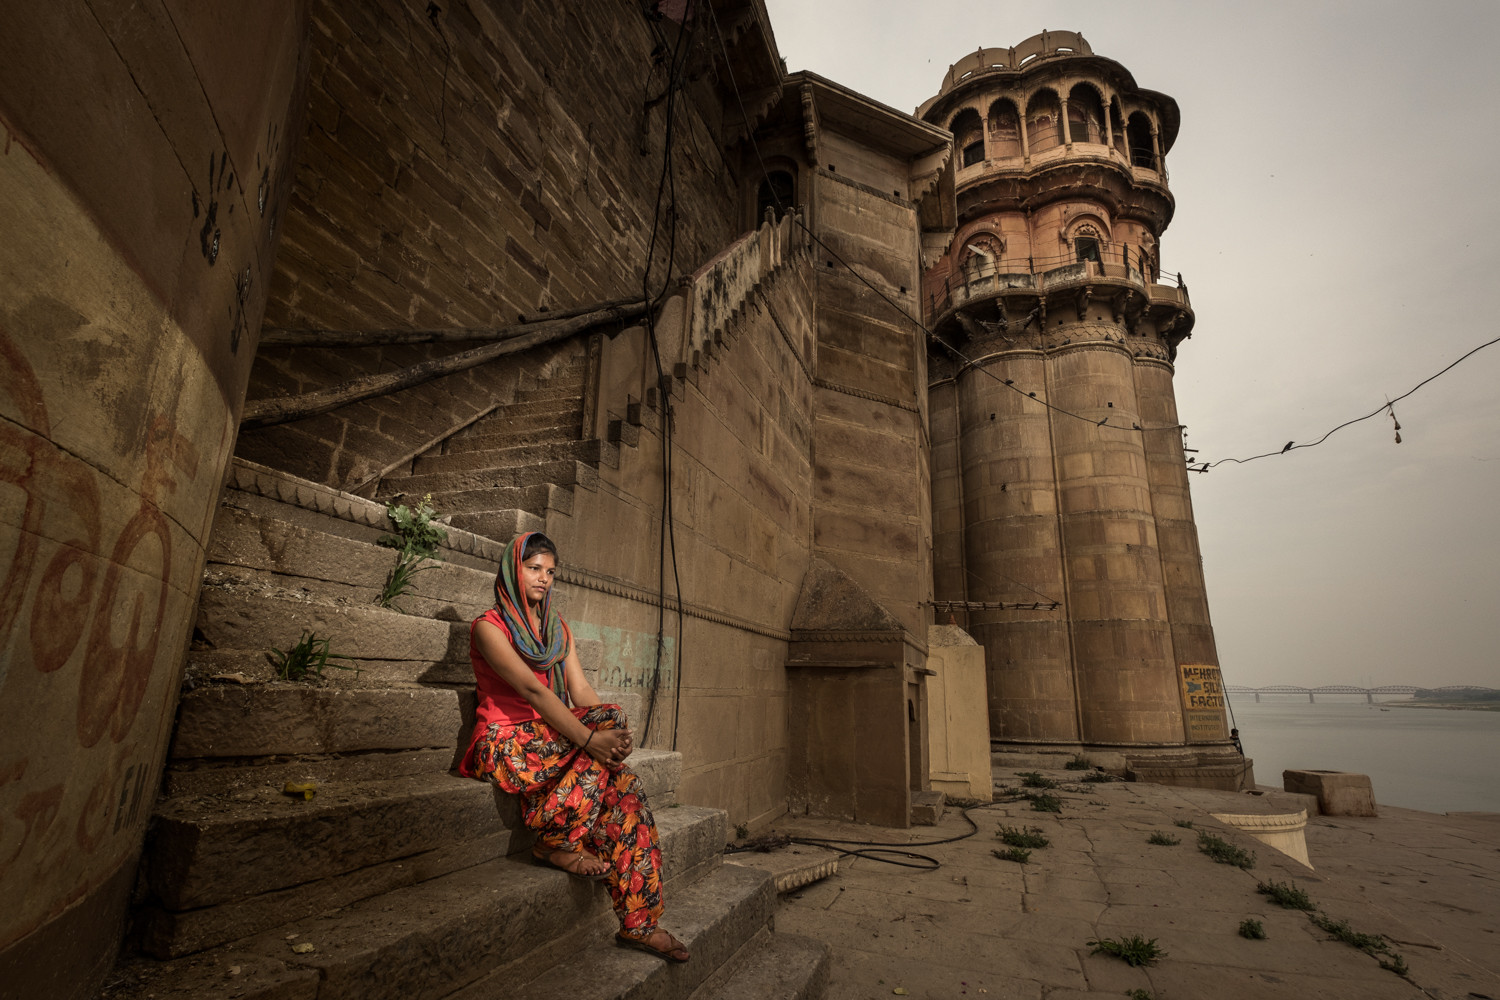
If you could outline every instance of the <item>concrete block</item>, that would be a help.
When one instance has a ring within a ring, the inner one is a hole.
[[[785,894],[837,873],[840,855],[836,851],[804,844],[791,844],[779,850],[767,851],[748,851],[727,856],[724,863],[757,869],[770,875],[778,893]]]
[[[1318,811],[1324,815],[1373,817],[1378,815],[1371,780],[1367,775],[1354,773],[1316,770],[1284,770],[1283,775],[1283,786],[1286,791],[1317,796]]]
[[[911,796],[910,816],[912,825],[934,826],[940,821],[945,810],[946,796],[942,791],[912,791]]]

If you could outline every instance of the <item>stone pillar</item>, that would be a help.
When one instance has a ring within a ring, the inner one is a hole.
[[[1161,360],[1139,358],[1135,370],[1143,433],[1153,510],[1174,651],[1177,665],[1219,665],[1212,628],[1176,408],[1170,365]],[[1221,711],[1217,726],[1196,710],[1187,714],[1186,737],[1191,743],[1228,739],[1228,722]]]
[[[1088,743],[1180,743],[1183,738],[1181,710],[1142,435],[1128,428],[1140,421],[1131,357],[1121,347],[1089,347],[1062,350],[1048,358],[1049,394],[1057,407],[1086,418],[1051,413],[1052,438],[1057,464],[1063,543],[1078,681],[1082,737]],[[1093,330],[1081,322],[1063,331],[1064,338],[1094,340],[1113,328]],[[1113,427],[1095,424],[1106,419]]]
[[[989,355],[971,345],[977,364],[959,375],[959,391],[968,594],[976,602],[1062,601],[1057,610],[971,611],[969,632],[986,648],[991,737],[1011,741],[1071,742],[1079,739],[1076,693],[1065,608],[1065,584],[1047,410],[1025,394],[1003,384],[1006,378],[1021,386],[1044,386],[1044,359],[1039,351],[1021,350]]]
[[[1068,99],[1064,97],[1059,97],[1060,113],[1060,118],[1062,129],[1062,134],[1064,145],[1070,147],[1072,143],[1071,132],[1069,117],[1069,103]]]

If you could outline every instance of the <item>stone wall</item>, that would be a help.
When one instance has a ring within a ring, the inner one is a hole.
[[[666,646],[648,743],[683,752],[682,800],[728,809],[734,823],[765,824],[786,809],[788,627],[811,546],[813,277],[809,257],[799,251],[750,293],[742,309],[728,322],[712,359],[702,357],[674,382],[672,484],[675,553],[668,550]],[[575,492],[572,514],[549,513],[546,529],[561,545],[570,622],[602,640],[597,649],[581,648],[605,665],[607,686],[651,701],[658,609],[662,481],[662,428],[652,420],[633,446],[621,447],[618,468],[600,466],[598,490]],[[643,330],[636,328],[607,343],[604,366],[633,367],[636,388],[654,381],[654,369],[645,359]],[[671,322],[657,331],[664,344],[681,336]],[[675,608],[678,583],[685,612],[679,623]],[[628,382],[620,375],[602,382]]]
[[[59,998],[90,995],[112,957],[172,723],[208,533],[255,348],[299,122],[305,12],[299,2],[197,4],[160,0],[136,4],[62,0],[0,7],[0,222],[6,229],[0,244],[0,899],[0,996]]]
[[[328,330],[490,329],[556,310],[640,293],[662,167],[667,69],[658,38],[674,43],[680,27],[669,20],[648,22],[639,4],[451,3],[432,17],[399,0],[321,0],[313,5],[307,124],[266,317],[267,327]],[[242,434],[237,454],[341,489],[359,488],[507,397],[513,368],[490,366],[298,422]],[[716,152],[722,140],[721,98],[703,67],[712,57],[710,37],[698,31],[687,59],[693,70],[676,100],[674,142],[677,272],[690,272],[728,243],[738,229],[738,190]],[[471,344],[354,349],[268,348],[258,357],[248,394],[251,399],[304,392],[368,373],[409,365]],[[657,289],[666,272],[665,228],[653,270]]]

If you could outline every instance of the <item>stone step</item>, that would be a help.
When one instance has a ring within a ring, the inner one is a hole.
[[[241,590],[267,585],[327,601],[374,607],[396,559],[396,551],[373,542],[300,526],[276,516],[274,512],[254,512],[224,503],[217,512],[211,537],[206,574],[209,583],[221,582]],[[469,621],[490,605],[494,571],[442,560],[425,560],[411,577],[410,591],[397,602],[415,616]]]
[[[581,424],[583,412],[582,400],[576,398],[560,408],[556,400],[548,399],[503,404],[483,417],[454,434],[454,438],[463,437],[477,431],[484,434],[496,421],[527,420],[542,417],[560,418],[565,416],[574,418]]]
[[[173,766],[167,774],[168,797],[158,805],[142,871],[153,900],[144,920],[143,946],[156,957],[176,957],[379,893],[529,848],[534,839],[521,820],[518,800],[483,783],[448,773],[456,752],[448,749],[407,753],[383,753],[252,766]],[[682,770],[679,753],[639,749],[631,760],[655,808],[671,807]],[[283,791],[287,781],[315,784],[314,798],[287,797]]]
[[[551,401],[566,402],[571,401],[576,404],[584,389],[585,382],[584,369],[584,358],[580,356],[571,360],[567,366],[558,370],[551,377],[533,382],[528,385],[524,384],[515,393],[514,402]]]
[[[568,460],[578,461],[596,465],[601,462],[612,464],[610,456],[613,452],[613,462],[617,462],[618,447],[600,440],[593,439],[548,443],[447,454],[418,458],[414,463],[413,476],[437,473],[475,471],[533,465]]]
[[[435,496],[434,503],[442,502],[441,509],[452,514],[483,512],[507,509],[520,509],[540,516],[550,509],[563,514],[572,514],[573,494],[571,488],[549,484],[534,486],[516,487],[495,487],[447,492]]]
[[[416,475],[386,476],[380,483],[376,496],[383,500],[417,497],[430,493],[436,496],[447,493],[495,487],[522,487],[546,484],[580,487],[591,491],[597,489],[598,475],[594,465],[573,459],[564,459],[521,466],[489,469],[472,469],[442,473],[427,473]]]
[[[688,946],[693,959],[682,964],[664,962],[660,958],[615,945],[613,923],[590,937],[562,961],[524,980],[511,968],[503,968],[450,996],[454,1000],[685,1000],[748,941],[769,925],[774,913],[774,894],[764,874],[725,865],[688,888],[666,894],[662,924]],[[548,948],[547,954],[554,960],[561,950]]]
[[[506,509],[459,513],[453,515],[452,523],[474,533],[498,540],[507,540],[522,532],[546,530],[545,518],[524,509]]]
[[[562,424],[550,420],[530,427],[509,427],[498,423],[485,432],[448,439],[441,447],[440,454],[456,454],[473,451],[495,450],[558,442],[574,442],[580,440],[582,433],[580,423]]]
[[[353,657],[323,669],[322,680],[308,679],[303,682],[318,687],[334,687],[342,689],[404,689],[414,686],[473,686],[473,670],[466,652],[462,654],[456,649],[442,660],[395,660],[361,657]],[[281,682],[274,655],[265,651],[249,650],[190,650],[186,658],[185,683],[193,685],[236,684],[251,685]]]
[[[456,747],[469,736],[459,689],[417,685],[402,689],[366,689],[311,686],[290,681],[265,684],[200,686],[182,693],[171,753],[174,759],[251,757]]]
[[[336,909],[293,920],[195,956],[164,963],[146,960],[129,963],[121,977],[127,984],[110,993],[110,1000],[232,995],[239,1000],[282,1000],[289,997],[323,1000],[434,1000],[451,994],[503,967],[509,969],[507,982],[513,997],[518,968],[536,969],[536,955],[570,954],[613,931],[614,921],[604,885],[581,881],[522,856],[509,856],[398,887]],[[719,887],[719,906],[725,894],[716,863],[727,829],[723,811],[686,806],[653,810],[662,839],[668,906],[673,913],[691,909],[701,883]],[[212,983],[215,969],[220,990],[232,983],[232,992],[186,992]],[[769,889],[760,908],[769,916]],[[728,883],[745,882],[743,875],[730,874]],[[311,951],[293,952],[293,945],[312,945]]]
[[[691,995],[691,1000],[819,1000],[827,989],[831,963],[831,949],[826,943],[799,936],[764,931],[748,942],[735,959],[721,967]]]

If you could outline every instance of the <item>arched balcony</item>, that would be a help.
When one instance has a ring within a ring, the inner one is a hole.
[[[955,115],[949,125],[949,129],[953,134],[960,167],[968,167],[982,162],[986,157],[984,141],[984,124],[978,112],[971,108],[964,108]]]
[[[1024,153],[1024,146],[1022,138],[1020,114],[1015,103],[1007,98],[999,98],[991,104],[988,114],[988,140],[991,158],[999,160],[1020,158]]]

